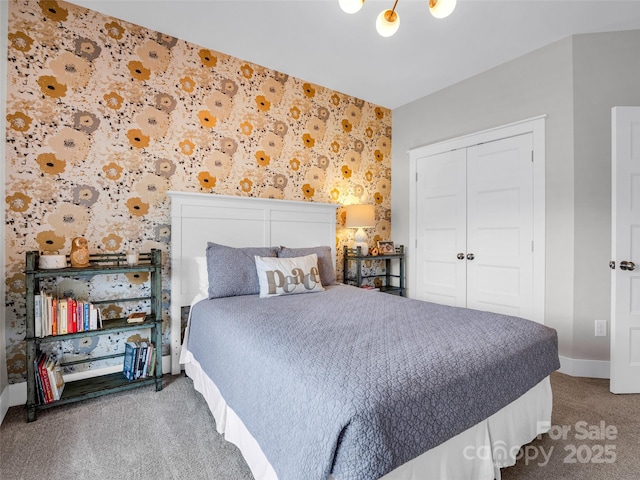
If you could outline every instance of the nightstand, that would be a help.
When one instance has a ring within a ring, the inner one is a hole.
[[[404,296],[405,294],[405,260],[404,247],[401,245],[395,248],[395,253],[391,254],[384,254],[375,256],[369,255],[362,255],[361,248],[351,249],[344,247],[343,268],[343,283],[362,287],[365,279],[373,278],[374,279],[379,278],[384,283],[379,288],[382,292]],[[362,272],[362,265],[364,261],[380,262],[384,261],[384,273],[363,275]],[[356,265],[355,272],[355,276],[349,276],[349,263],[353,261]],[[392,262],[398,262],[398,274],[391,274]]]

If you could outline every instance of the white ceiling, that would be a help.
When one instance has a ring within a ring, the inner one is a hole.
[[[640,0],[460,0],[451,17],[439,20],[432,17],[427,8],[428,0],[399,0],[397,7],[401,20],[400,30],[391,38],[380,37],[375,30],[375,19],[379,12],[393,6],[393,0],[367,0],[361,11],[353,15],[343,13],[336,0],[233,0],[72,0],[76,4],[225,53],[376,104],[393,109],[541,47],[573,34],[640,29]]]

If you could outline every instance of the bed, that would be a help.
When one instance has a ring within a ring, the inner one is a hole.
[[[240,449],[256,479],[447,479],[500,479],[500,468],[513,465],[519,448],[550,428],[551,394],[549,374],[559,366],[555,331],[527,320],[427,303],[328,282],[327,260],[335,266],[335,205],[170,192],[172,214],[171,291],[172,372],[179,373],[181,364],[207,402],[220,432]],[[281,254],[295,264],[315,260],[322,270],[299,284],[315,289],[315,279],[325,276],[321,291],[262,299],[259,294],[233,295],[233,290],[212,295],[210,288],[228,288],[242,268],[221,280],[210,271],[220,271],[218,261],[241,265],[234,255],[255,253],[249,247],[256,248],[268,262],[278,262]],[[182,344],[180,336],[180,306],[192,305],[189,324]]]

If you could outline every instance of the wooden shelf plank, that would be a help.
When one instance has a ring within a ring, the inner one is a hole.
[[[65,383],[65,386],[60,400],[48,404],[38,405],[38,409],[48,408],[79,401],[117,392],[155,384],[157,379],[153,377],[129,381],[125,378],[122,372],[114,373]]]
[[[128,323],[126,318],[122,318],[103,321],[103,327],[95,330],[91,330],[73,333],[72,334],[54,335],[43,337],[38,337],[34,339],[37,343],[47,343],[70,340],[77,338],[84,338],[103,334],[111,332],[122,332],[134,330],[151,328],[156,324],[160,324],[160,321],[151,320],[152,317],[149,314],[144,322],[134,323]]]

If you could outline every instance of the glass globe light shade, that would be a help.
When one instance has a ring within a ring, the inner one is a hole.
[[[400,20],[399,15],[395,11],[389,10],[383,10],[378,16],[376,22],[376,29],[379,34],[384,37],[389,37],[395,34],[399,28]]]
[[[434,17],[439,19],[444,18],[448,16],[452,13],[456,6],[457,0],[429,0],[429,9],[431,13]]]
[[[363,5],[365,0],[339,0],[339,5],[342,10],[346,13],[351,14],[357,13],[361,9]]]

